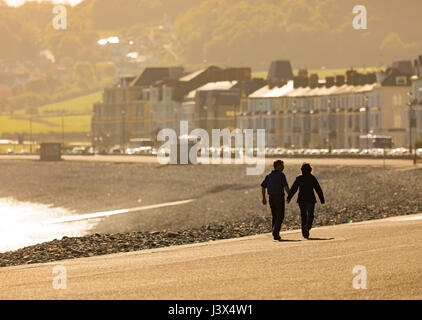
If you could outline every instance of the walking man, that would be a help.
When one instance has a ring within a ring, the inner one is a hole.
[[[309,163],[304,163],[301,168],[302,175],[297,177],[288,195],[287,200],[288,204],[299,188],[299,193],[297,202],[300,208],[301,216],[301,220],[302,234],[304,238],[309,239],[309,232],[312,228],[314,217],[314,211],[316,200],[314,189],[317,193],[322,204],[326,203],[325,202],[323,192],[316,177],[311,174],[312,168]]]
[[[265,206],[267,204],[266,195],[266,188],[269,196],[269,202],[272,214],[272,234],[275,240],[280,241],[281,239],[280,234],[281,226],[283,222],[285,213],[285,203],[284,192],[285,190],[288,194],[290,190],[286,178],[285,174],[283,173],[284,167],[284,161],[278,160],[273,163],[274,169],[270,174],[268,174],[265,178],[261,185],[262,189],[262,202]]]

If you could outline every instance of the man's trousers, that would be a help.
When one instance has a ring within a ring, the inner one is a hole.
[[[269,202],[272,214],[272,233],[274,238],[278,238],[281,236],[279,235],[281,228],[281,226],[283,222],[285,214],[285,200],[283,195],[271,196],[270,194],[269,201]]]

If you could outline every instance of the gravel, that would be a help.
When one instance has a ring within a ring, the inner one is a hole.
[[[92,234],[82,237],[67,237],[0,254],[0,267],[54,261],[66,259],[132,251],[215,240],[241,237],[270,232],[271,216],[269,208],[262,205],[259,185],[264,176],[246,176],[246,167],[237,165],[163,166],[152,164],[119,163],[51,162],[3,160],[0,164],[0,198],[12,197],[17,200],[48,204],[69,209],[76,214],[135,207],[152,204],[188,199],[195,199],[193,203],[104,218],[91,230]],[[392,216],[422,212],[422,169],[405,171],[377,168],[327,166],[315,168],[314,173],[318,178],[326,196],[326,205],[317,205],[316,210],[315,226],[331,225],[383,218]],[[286,216],[282,230],[298,229],[301,222],[297,204],[293,203],[286,207]],[[299,168],[287,167],[285,171],[290,185],[299,173]]]

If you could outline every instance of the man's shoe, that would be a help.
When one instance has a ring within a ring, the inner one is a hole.
[[[281,241],[281,237],[274,237],[274,240],[277,241]]]
[[[309,229],[306,227],[304,227],[302,231],[303,236],[304,238],[309,239]]]

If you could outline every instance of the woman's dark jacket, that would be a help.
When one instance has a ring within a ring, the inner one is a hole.
[[[316,198],[313,190],[315,189],[317,193],[322,204],[326,203],[325,202],[323,192],[315,176],[311,174],[302,175],[297,177],[288,195],[287,200],[291,200],[299,188],[299,193],[297,203],[316,203]]]

